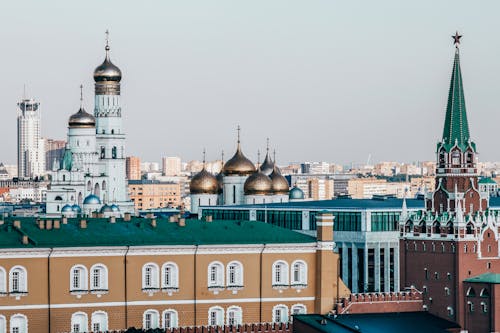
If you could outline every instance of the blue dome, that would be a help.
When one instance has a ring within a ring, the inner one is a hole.
[[[85,198],[83,203],[84,205],[89,204],[101,204],[100,198],[93,194],[90,194]]]
[[[113,204],[110,206],[113,212],[119,212],[119,207],[117,205]]]
[[[304,199],[304,192],[299,188],[295,186],[290,190],[289,195],[289,199],[301,200]]]
[[[77,204],[75,204],[72,206],[72,210],[75,212],[80,213],[81,211],[80,205],[79,207]]]
[[[72,206],[68,204],[67,204],[63,206],[61,210],[61,212],[72,212],[73,210],[72,211]]]
[[[112,207],[106,204],[105,205],[101,207],[100,212],[100,213],[104,213],[113,212]]]

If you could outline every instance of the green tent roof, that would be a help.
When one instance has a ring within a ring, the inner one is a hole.
[[[456,143],[464,151],[469,144],[470,135],[467,117],[463,86],[460,63],[459,50],[460,49],[456,48],[448,98],[443,135],[442,139],[443,139],[445,148],[448,152]],[[473,147],[475,151],[474,144]]]
[[[481,178],[478,183],[481,184],[497,184],[493,179],[489,177],[484,177],[486,178]]]
[[[262,222],[252,221],[219,221],[207,222],[200,220],[186,220],[186,226],[182,227],[174,222],[170,222],[166,219],[156,219],[156,227],[151,226],[151,219],[141,218],[132,218],[131,222],[117,219],[115,223],[110,223],[108,219],[102,218],[86,219],[88,228],[80,229],[80,219],[70,217],[67,224],[60,223],[60,229],[39,229],[36,218],[5,218],[0,226],[0,248],[33,247],[63,247],[120,246],[163,245],[197,245],[254,244],[315,243],[317,238]],[[29,245],[23,245],[22,241],[23,234],[29,237]],[[21,228],[17,230],[13,225],[15,220],[20,220]]]

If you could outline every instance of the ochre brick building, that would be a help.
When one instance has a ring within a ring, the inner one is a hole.
[[[262,322],[287,322],[293,313],[326,313],[333,309],[334,299],[347,295],[348,291],[338,276],[337,267],[338,255],[333,252],[333,216],[326,214],[320,217],[318,238],[312,237],[260,222],[183,220],[145,218],[103,219],[65,219],[5,218],[0,221],[0,297],[0,332],[76,332],[123,329],[129,327],[164,327],[232,324]]]

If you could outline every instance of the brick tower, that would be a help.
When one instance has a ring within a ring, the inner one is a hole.
[[[476,145],[471,139],[468,125],[460,63],[459,45],[461,36],[457,33],[454,37],[455,51],[442,140],[437,145],[436,190],[426,196],[426,210],[411,215],[403,208],[400,224],[401,239],[400,244],[401,285],[408,287],[413,286],[424,293],[424,309],[449,320],[455,321],[465,328],[470,325],[465,322],[470,310],[470,300],[464,287],[464,280],[487,272],[500,273],[500,265],[498,244],[499,216],[488,209],[489,195],[479,191],[476,161]]]

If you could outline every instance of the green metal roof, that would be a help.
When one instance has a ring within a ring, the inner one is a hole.
[[[489,177],[484,177],[486,178],[481,178],[478,183],[481,184],[497,184],[493,179]]]
[[[460,63],[459,50],[457,47],[455,54],[448,99],[443,134],[443,139],[445,148],[448,152],[457,143],[464,152],[469,144],[470,135],[467,117]],[[472,144],[474,151],[476,147]]]
[[[80,228],[80,218],[69,218],[67,224],[60,223],[60,229],[39,229],[36,218],[6,218],[0,228],[0,248],[49,247],[67,247],[118,246],[165,245],[198,245],[263,244],[309,243],[315,242],[317,238],[265,223],[252,221],[219,221],[207,222],[200,220],[186,220],[186,226],[182,227],[174,222],[170,222],[166,219],[156,219],[157,227],[152,227],[150,219],[142,218],[132,218],[131,222],[117,219],[115,223],[110,223],[108,219],[102,218],[87,219],[87,229]],[[29,236],[29,245],[22,245],[22,235]],[[21,229],[14,228],[12,223],[16,220],[21,221]]]
[[[485,273],[474,277],[468,278],[463,281],[467,282],[478,283],[483,283],[500,284],[500,274],[490,273]]]
[[[316,314],[294,315],[294,323],[299,322],[305,323],[312,328],[310,332],[338,333],[351,332],[380,333],[398,333],[402,332],[409,333],[418,333],[422,332],[431,333],[446,333],[461,327],[457,324],[452,322],[438,317],[426,311],[420,311],[418,312],[400,312],[378,313],[350,314],[343,314],[335,316],[325,316]]]

